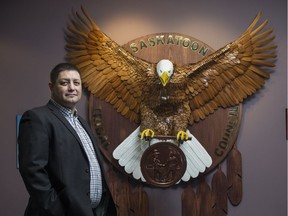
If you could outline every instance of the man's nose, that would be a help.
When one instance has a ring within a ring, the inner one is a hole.
[[[75,88],[75,86],[73,82],[71,82],[70,84],[69,82],[68,89],[70,90],[74,90]]]

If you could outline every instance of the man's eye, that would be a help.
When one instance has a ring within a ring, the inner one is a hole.
[[[60,82],[60,86],[61,85],[65,86],[68,85],[68,82],[64,81]]]
[[[79,82],[74,82],[74,85],[78,86],[82,83]]]

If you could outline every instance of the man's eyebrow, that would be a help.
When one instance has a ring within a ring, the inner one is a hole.
[[[59,80],[79,80],[80,81],[82,79],[76,78],[62,78]]]

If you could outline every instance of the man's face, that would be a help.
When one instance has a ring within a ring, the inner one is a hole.
[[[65,70],[60,73],[55,83],[49,83],[49,85],[51,92],[51,96],[53,100],[54,100],[61,105],[68,108],[73,109],[74,109],[77,103],[80,99],[82,94],[82,85],[80,76],[78,72],[74,70]]]

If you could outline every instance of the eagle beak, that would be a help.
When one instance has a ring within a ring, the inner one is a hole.
[[[160,80],[163,86],[165,87],[169,81],[170,77],[166,71],[164,71],[160,77]]]

